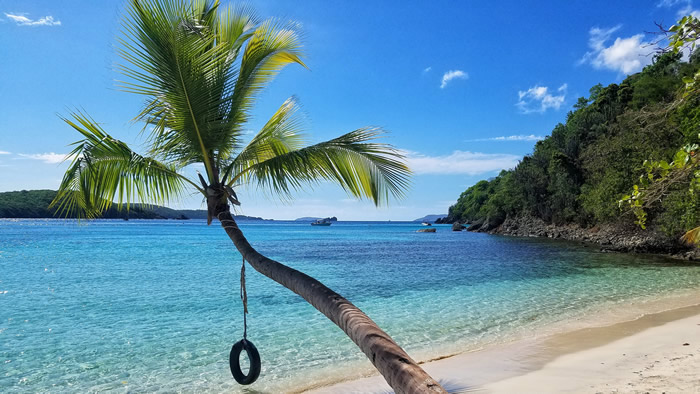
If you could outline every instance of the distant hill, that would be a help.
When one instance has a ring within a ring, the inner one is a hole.
[[[179,219],[183,216],[189,219],[207,219],[207,210],[196,210],[186,209],[178,210],[160,206],[152,206],[148,208],[161,217],[168,219]],[[261,217],[255,217],[243,215],[233,215],[235,220],[242,221],[240,220],[263,221],[271,221],[274,219],[265,219]]]
[[[24,191],[0,192],[0,218],[58,218],[55,208],[49,208],[49,204],[55,197],[57,192],[53,190],[22,190]],[[132,204],[128,212],[124,209],[118,210],[116,204],[103,214],[101,218],[112,219],[207,219],[207,210],[178,210],[160,206],[147,206],[139,204]],[[235,220],[253,220],[272,220],[242,215],[234,215]]]
[[[325,219],[321,217],[302,217],[294,220],[295,221],[308,222],[312,222],[318,220]],[[333,216],[335,217],[330,217],[330,221],[333,222],[337,221],[338,220],[337,217]]]
[[[447,214],[430,214],[432,215],[427,215],[421,218],[415,219],[412,221],[417,222],[434,222],[439,219],[441,219],[447,216]]]

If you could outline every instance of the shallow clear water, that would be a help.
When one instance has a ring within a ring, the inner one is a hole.
[[[203,221],[94,221],[78,225],[72,221],[46,220],[0,220],[0,392],[181,391],[240,392],[228,369],[229,347],[242,337],[242,308],[239,296],[240,256],[218,224],[207,227]],[[421,225],[402,223],[336,223],[330,227],[312,227],[306,223],[241,223],[249,241],[263,253],[315,277],[357,304],[416,358],[424,358],[477,347],[534,332],[617,305],[634,305],[659,296],[700,288],[700,266],[653,256],[609,254],[573,243],[451,232],[448,226],[439,226],[436,234],[415,233]],[[249,389],[272,392],[294,389],[369,370],[370,363],[342,332],[302,299],[249,268],[247,279],[249,303],[249,336],[261,353],[263,367],[260,379]]]

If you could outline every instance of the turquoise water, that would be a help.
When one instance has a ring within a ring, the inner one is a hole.
[[[232,344],[243,336],[239,293],[240,256],[218,224],[207,227],[203,221],[96,221],[78,225],[70,220],[0,220],[0,392],[84,392],[114,390],[120,392],[241,392],[228,371],[228,353]],[[559,323],[582,319],[594,312],[622,305],[641,305],[651,299],[700,288],[700,266],[653,256],[609,254],[571,243],[452,232],[444,225],[434,234],[415,233],[420,225],[404,223],[337,223],[330,227],[312,227],[305,223],[241,223],[252,244],[265,254],[313,276],[354,302],[418,359],[479,347],[533,332],[541,332]],[[265,392],[291,390],[369,370],[370,364],[343,333],[299,297],[248,268],[249,336],[261,353],[263,364],[261,377],[250,389]]]

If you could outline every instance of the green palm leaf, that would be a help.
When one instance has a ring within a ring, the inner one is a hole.
[[[176,161],[182,165],[198,162],[204,163],[209,177],[213,176],[213,153],[223,142],[221,137],[230,126],[225,120],[221,110],[228,109],[226,102],[230,97],[235,70],[229,43],[217,39],[216,31],[211,28],[218,25],[216,11],[218,3],[211,4],[199,2],[190,7],[178,2],[147,1],[133,2],[123,25],[124,36],[119,53],[128,62],[119,68],[130,80],[121,84],[125,90],[148,96],[147,104],[137,118],[153,126],[153,153],[164,158]]]
[[[300,120],[296,115],[298,108],[297,101],[293,98],[289,98],[283,104],[262,128],[258,134],[240,151],[231,164],[226,167],[225,173],[230,174],[237,174],[242,172],[249,167],[269,159],[298,149],[303,146],[304,139],[301,133],[301,124]]]
[[[237,132],[231,136],[235,138],[239,136],[243,126],[250,119],[250,111],[254,103],[256,95],[287,65],[296,63],[306,67],[302,60],[301,42],[294,23],[283,24],[273,19],[269,19],[256,28],[247,44],[241,61],[240,70],[236,80],[228,117],[233,120]],[[232,146],[238,141],[231,141]]]
[[[81,113],[73,114],[74,121],[64,118],[63,120],[83,135],[84,139],[75,143],[76,147],[69,155],[73,160],[63,179],[57,195],[51,205],[56,207],[61,215],[75,214],[79,217],[93,218],[110,208],[115,197],[120,207],[124,201],[128,210],[129,204],[138,200],[143,203],[163,204],[178,198],[184,189],[186,183],[197,186],[176,172],[176,167],[161,163],[151,158],[142,156],[134,152],[123,142],[113,138],[91,119]]]
[[[389,145],[371,142],[383,133],[379,128],[364,128],[356,130],[334,139],[307,147],[279,154],[259,162],[248,162],[252,164],[233,176],[229,184],[244,183],[254,183],[262,188],[267,189],[284,196],[291,196],[291,192],[299,189],[308,184],[315,184],[322,180],[332,181],[338,184],[351,195],[360,198],[369,198],[377,205],[387,203],[390,195],[400,199],[409,184],[408,178],[410,171],[403,161],[403,156]]]
[[[215,168],[230,160],[231,156],[239,146],[240,138],[256,95],[285,65],[296,62],[302,65],[299,39],[294,27],[269,20],[256,27],[253,18],[246,8],[230,8],[218,13],[219,3],[201,1],[188,5],[175,1],[161,3],[154,0],[132,2],[123,25],[123,35],[119,52],[126,63],[118,68],[129,79],[120,83],[124,90],[147,96],[146,104],[137,118],[151,126],[152,153],[156,156],[185,165],[197,162],[204,163],[211,182],[216,182]],[[244,44],[245,48],[239,66],[236,60]]]

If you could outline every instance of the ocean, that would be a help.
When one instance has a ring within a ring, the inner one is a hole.
[[[257,382],[245,389],[232,379],[228,364],[229,348],[243,336],[242,306],[239,295],[241,257],[218,223],[208,227],[204,221],[105,220],[76,223],[70,220],[0,220],[0,392],[270,392],[293,391],[373,372],[371,365],[343,332],[296,295],[247,266],[248,338],[258,347],[262,360],[262,372]],[[437,233],[417,233],[420,223],[368,222],[338,222],[329,227],[314,227],[304,222],[240,222],[251,244],[267,256],[313,276],[360,307],[415,358],[422,360],[595,322],[621,310],[633,318],[661,299],[680,298],[700,289],[700,265],[656,256],[599,252],[597,247],[568,242],[450,231],[450,226],[436,225]]]

